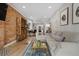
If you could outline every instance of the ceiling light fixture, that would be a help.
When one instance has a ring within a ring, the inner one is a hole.
[[[51,7],[53,6],[48,6],[49,9],[53,8]]]
[[[22,6],[22,8],[26,8],[26,6]]]
[[[31,19],[33,19],[33,16],[28,17]]]

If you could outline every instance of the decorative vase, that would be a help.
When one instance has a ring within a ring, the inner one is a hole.
[[[41,41],[39,40],[37,40],[36,44],[39,49],[41,46]]]

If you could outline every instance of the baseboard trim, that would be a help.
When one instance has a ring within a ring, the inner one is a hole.
[[[16,40],[13,41],[5,45],[4,48],[9,46],[17,42],[16,41]]]

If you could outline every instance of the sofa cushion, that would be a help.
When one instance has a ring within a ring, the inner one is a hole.
[[[51,35],[52,38],[59,42],[64,41],[65,37],[64,38],[63,32],[55,31],[53,31]]]
[[[63,36],[61,36],[53,35],[53,38],[57,41],[59,42],[64,41],[65,37]]]

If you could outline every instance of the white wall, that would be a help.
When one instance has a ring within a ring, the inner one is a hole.
[[[72,24],[72,4],[68,3],[67,4],[63,4],[63,6],[52,16],[50,21],[51,23],[52,32],[55,31],[59,31],[63,32],[65,37],[66,37],[66,40],[64,41],[74,41],[79,42],[79,24]],[[64,9],[66,8],[69,7],[69,16],[68,25],[61,26],[60,23],[60,12]]]

